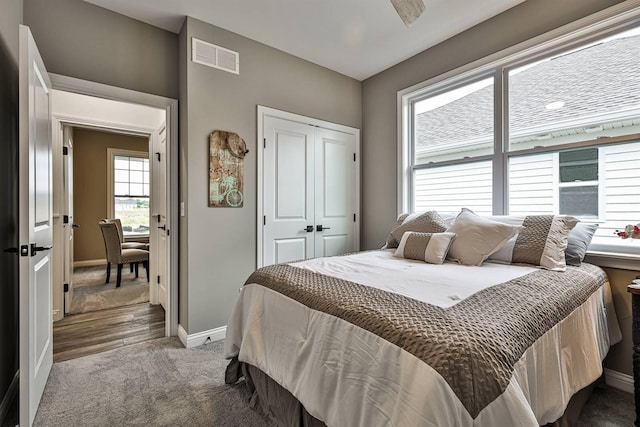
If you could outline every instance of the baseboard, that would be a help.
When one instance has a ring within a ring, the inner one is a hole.
[[[197,333],[189,335],[181,325],[178,325],[178,336],[183,345],[187,348],[190,348],[213,342],[223,340],[226,335],[226,326],[221,327]]]
[[[19,374],[19,370],[15,373],[14,377],[0,403],[0,425],[5,425],[5,421],[13,403],[18,397]]]
[[[73,263],[74,268],[81,267],[103,266],[106,266],[107,262],[106,259],[95,259],[91,260],[74,261],[74,265]]]
[[[630,393],[634,393],[634,380],[633,376],[609,369],[604,368],[606,384],[614,388]]]

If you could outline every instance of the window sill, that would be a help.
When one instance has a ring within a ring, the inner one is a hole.
[[[621,269],[635,271],[640,271],[640,255],[593,251],[589,251],[584,261],[588,263],[603,267]]]

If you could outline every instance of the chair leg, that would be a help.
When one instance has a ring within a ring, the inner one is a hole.
[[[143,265],[146,271],[147,281],[148,283],[150,279],[149,274],[149,261],[145,261],[144,260]]]
[[[137,261],[135,264],[135,277],[138,278],[139,276],[139,264]]]
[[[123,264],[118,264],[117,267],[117,277],[116,288],[120,287],[121,283],[121,279],[122,273]]]
[[[108,261],[107,265],[106,278],[106,282],[104,283],[109,283],[110,279],[111,267],[111,265]]]
[[[134,263],[130,263],[130,273],[133,273],[134,271]],[[137,268],[137,264],[136,262],[136,266]]]

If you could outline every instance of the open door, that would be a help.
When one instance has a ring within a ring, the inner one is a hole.
[[[73,275],[74,251],[74,229],[78,226],[74,223],[73,206],[73,128],[66,125],[63,128],[63,208],[64,215],[63,222],[64,253],[63,270],[63,283],[65,284],[64,303],[64,309],[65,315],[70,311],[74,288]]]
[[[164,122],[152,138],[151,183],[152,187],[151,208],[152,213],[150,237],[151,249],[151,276],[152,286],[157,286],[157,301],[150,295],[151,302],[161,304],[166,311],[168,307],[168,290],[169,240],[170,232],[168,228],[167,204],[167,172],[166,125]]]
[[[20,65],[19,88],[20,117],[19,184],[20,296],[20,426],[32,426],[53,361],[52,352],[52,293],[53,275],[52,248],[53,232],[52,209],[52,158],[51,145],[50,80],[28,27],[20,26]]]

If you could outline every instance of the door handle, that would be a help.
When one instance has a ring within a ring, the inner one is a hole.
[[[79,228],[81,226],[78,224],[73,223],[72,226],[73,229]]]
[[[31,255],[32,257],[36,255],[38,251],[43,251],[52,249],[52,246],[37,246],[36,243],[30,243],[30,249]]]
[[[304,229],[302,230],[308,232],[313,232],[313,225],[309,225]]]
[[[323,227],[323,225],[317,225],[316,227],[316,231],[320,232],[321,231],[330,229],[332,227]]]
[[[166,223],[165,225],[160,226],[156,227],[159,229],[166,230]]]

